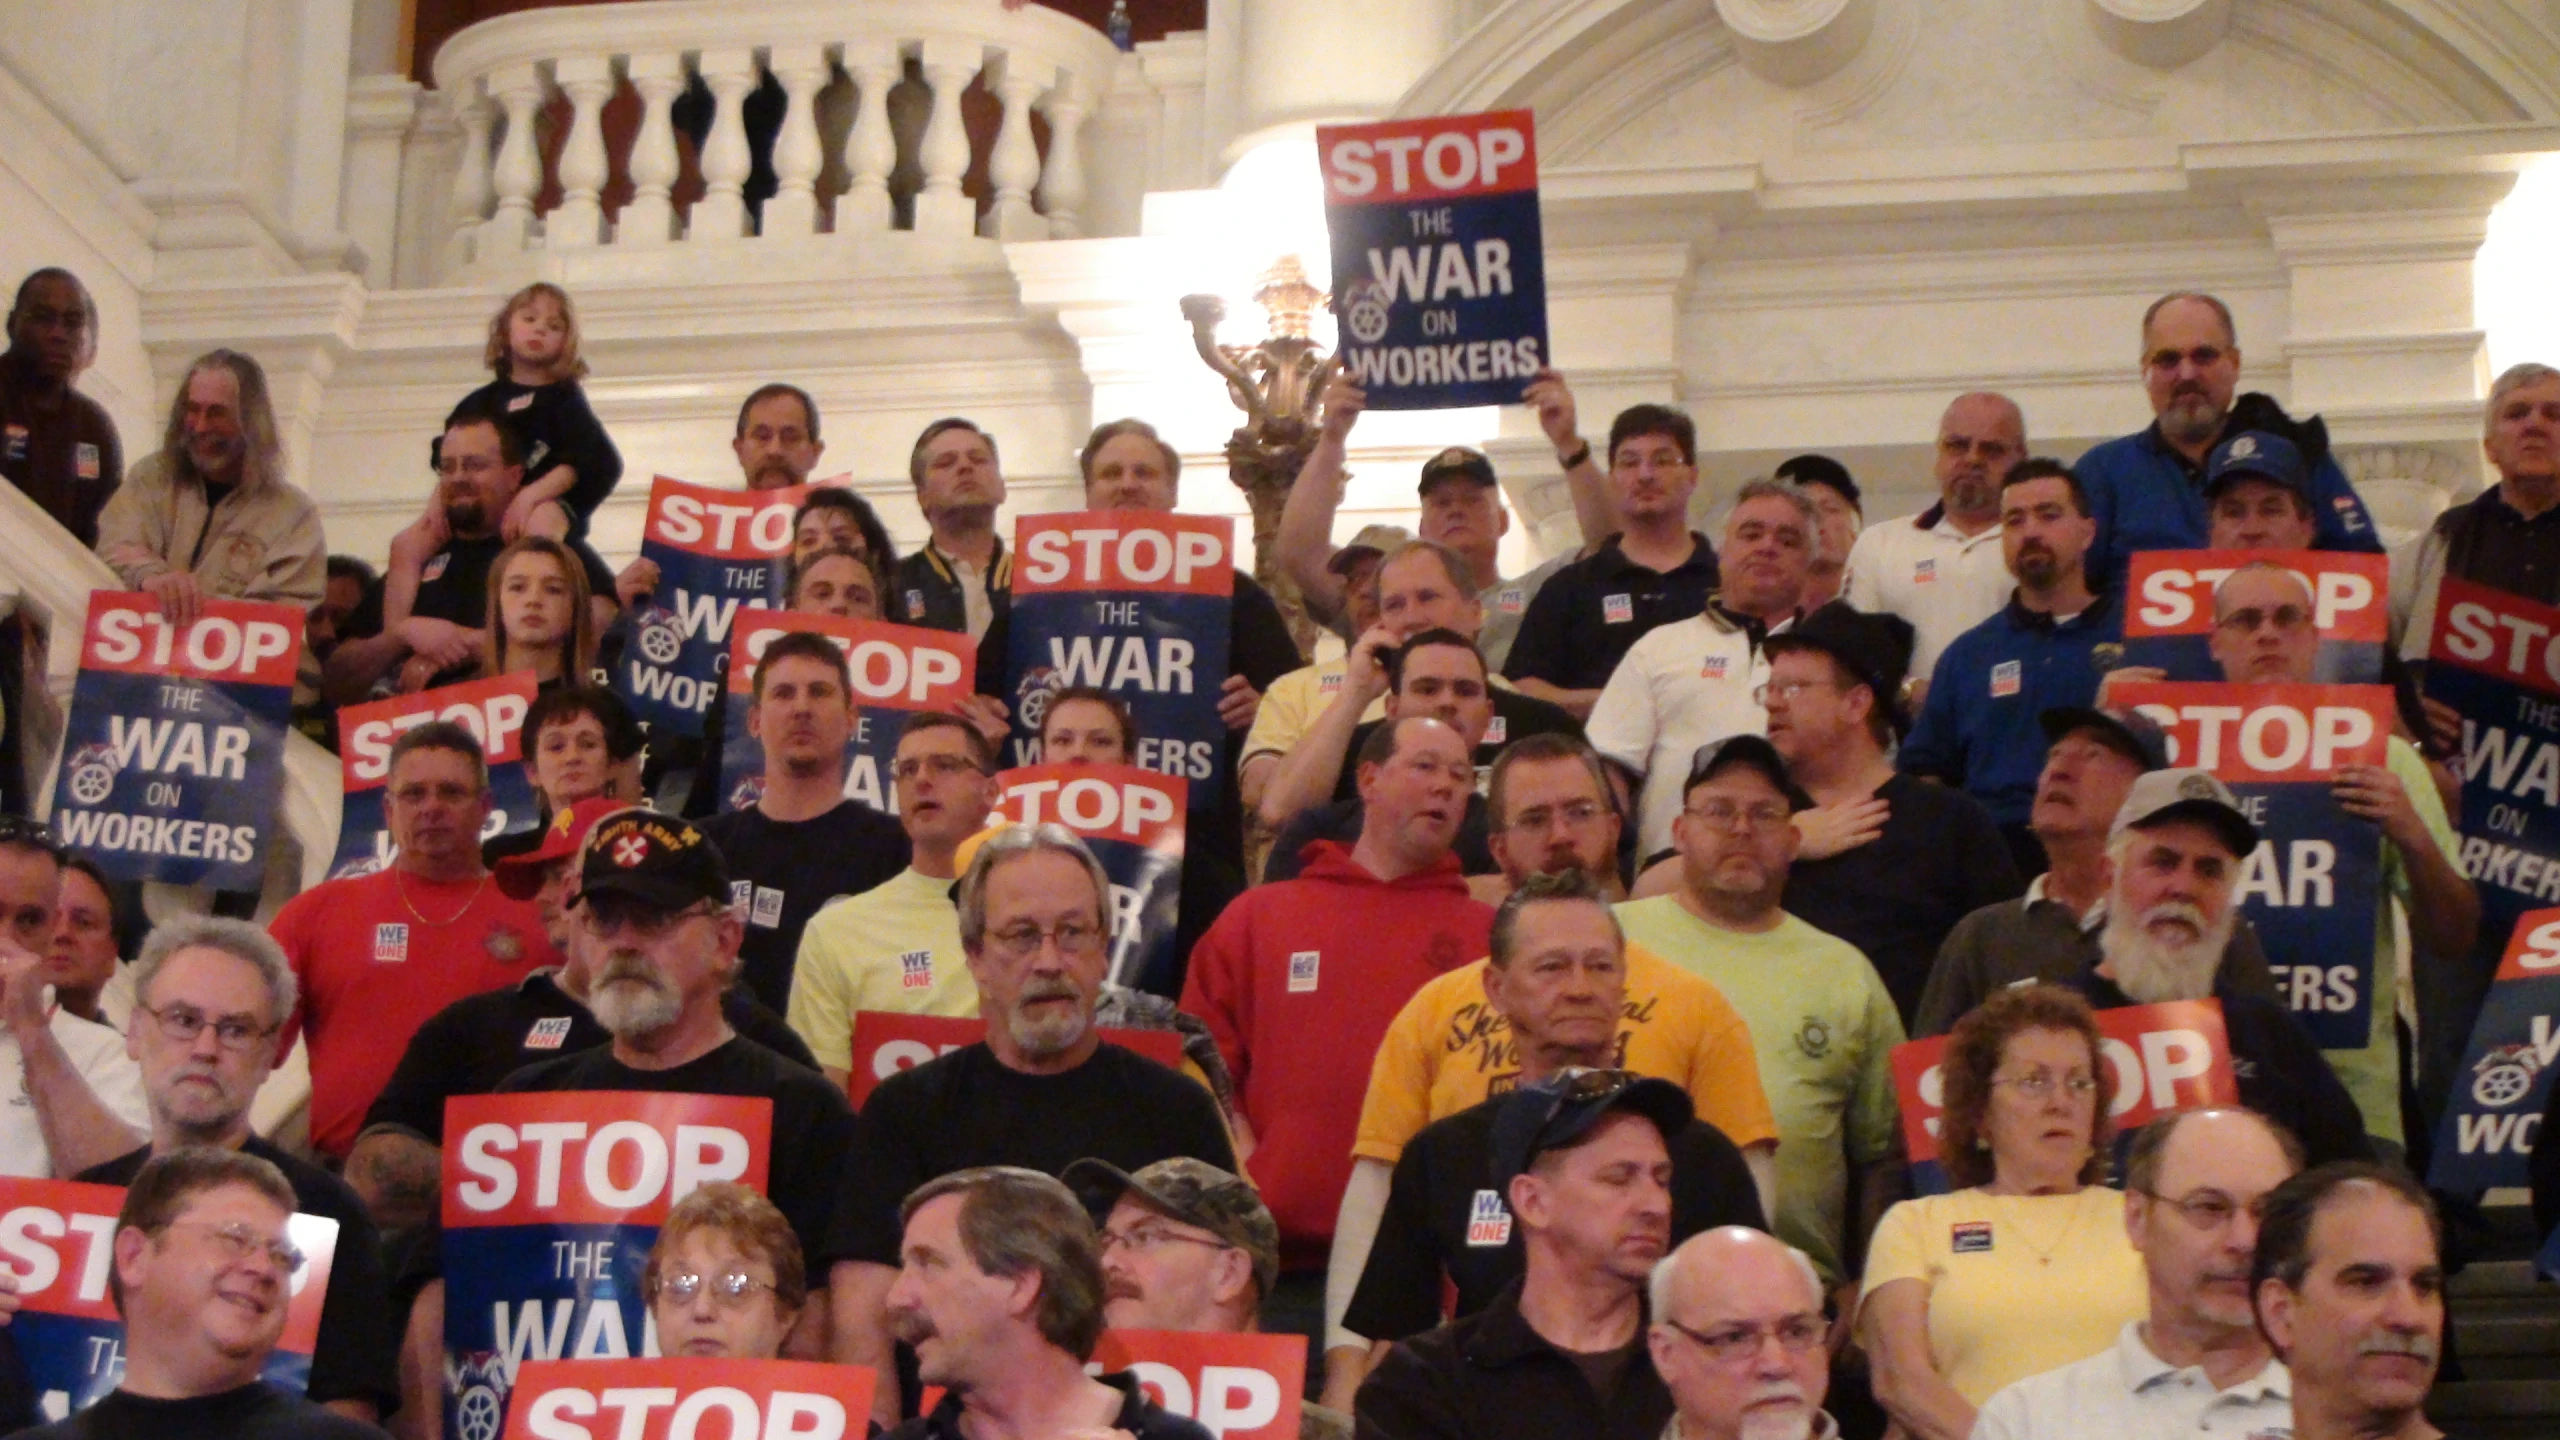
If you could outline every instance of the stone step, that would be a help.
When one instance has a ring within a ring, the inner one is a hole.
[[[2546,1440],[2560,1432],[2560,1380],[2509,1379],[2505,1380],[2476,1380],[2437,1386],[2425,1406],[2428,1418],[2441,1428],[2471,1440]]]

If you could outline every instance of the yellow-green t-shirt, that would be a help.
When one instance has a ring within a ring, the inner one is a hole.
[[[873,889],[829,902],[806,924],[794,966],[787,1018],[823,1067],[849,1070],[851,1029],[855,1012],[866,1010],[974,1018],[979,1012],[979,995],[965,962],[949,880],[929,877],[911,867]]]
[[[1714,927],[1682,908],[1675,896],[1659,896],[1615,907],[1629,940],[1709,981],[1741,1015],[1753,1040],[1762,1082],[1778,1131],[1776,1234],[1808,1254],[1829,1281],[1845,1278],[1842,1261],[1849,1166],[1873,1164],[1891,1153],[1898,1113],[1889,1063],[1890,1051],[1906,1038],[1893,1002],[1873,967],[1856,948],[1787,914],[1772,930],[1749,935]]]
[[[1862,1294],[1871,1295],[1891,1281],[1915,1280],[1927,1287],[1928,1338],[1939,1376],[1977,1408],[2008,1384],[2109,1350],[2126,1322],[2148,1318],[2148,1289],[2141,1258],[2127,1240],[2122,1192],[2091,1185],[2072,1195],[1996,1195],[1977,1188],[1902,1202],[1887,1212],[1870,1241]]]
[[[2394,919],[2394,909],[2405,912],[2412,899],[2407,864],[2397,845],[2387,839],[2381,845],[2381,895],[2375,911],[2374,970],[2369,993],[2370,1027],[2364,1047],[2322,1051],[2358,1106],[2368,1134],[2400,1145],[2405,1139],[2400,1106],[2400,1059],[2394,1024],[2401,983],[2401,962]],[[2439,851],[2450,861],[2459,854],[2459,843],[2423,757],[2407,741],[2393,735],[2387,746],[2387,767],[2399,780]],[[2274,964],[2320,966],[2320,956],[2270,955]]]

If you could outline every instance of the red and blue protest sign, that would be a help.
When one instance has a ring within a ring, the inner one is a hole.
[[[981,1018],[917,1014],[895,1011],[863,1010],[855,1013],[849,1042],[848,1101],[858,1113],[883,1080],[984,1039],[987,1026]],[[1174,1030],[1137,1030],[1105,1026],[1097,1032],[1104,1043],[1117,1045],[1178,1071],[1183,1065],[1182,1034]]]
[[[2238,1104],[2237,1077],[2220,1000],[2207,999],[2110,1008],[2093,1013],[2113,1080],[2112,1114],[2118,1136],[2127,1136],[2158,1116],[2209,1106]],[[1947,1193],[1950,1185],[1938,1152],[1944,1102],[1942,1062],[1950,1037],[1942,1035],[1898,1045],[1889,1055],[1916,1191],[1923,1194]]]
[[[1022,517],[1017,526],[1005,685],[1015,725],[1005,758],[1012,768],[1040,763],[1039,730],[1050,697],[1073,685],[1100,687],[1129,704],[1139,736],[1137,764],[1190,783],[1188,816],[1195,821],[1222,809],[1226,735],[1217,707],[1229,668],[1234,546],[1233,519],[1138,511],[1094,511]]]
[[[653,483],[639,554],[657,565],[660,577],[648,600],[633,612],[629,640],[612,674],[613,685],[652,732],[700,737],[739,610],[777,607],[784,601],[782,558],[791,551],[793,514],[814,485],[750,491],[698,486],[659,475]]]
[[[65,843],[85,853],[113,878],[255,891],[264,881],[266,845],[284,786],[283,758],[305,621],[298,607],[215,599],[182,631],[166,622],[156,596],[103,590],[92,592],[54,793],[54,829]]]
[[[339,712],[342,772],[342,805],[338,847],[329,878],[370,874],[387,867],[396,855],[385,813],[390,751],[402,732],[438,719],[463,725],[481,743],[488,766],[491,809],[482,840],[533,829],[542,818],[523,750],[523,723],[539,688],[533,673],[528,670],[345,708]]]
[[[2140,551],[2129,562],[2129,603],[2123,628],[2126,664],[2160,668],[2168,681],[2221,680],[2224,673],[2208,649],[2216,618],[2215,591],[2222,581],[2243,565],[2259,562],[2278,564],[2301,578],[2313,601],[2309,618],[2320,638],[2313,679],[2326,684],[2379,683],[2388,628],[2388,560],[2387,556],[2325,551]]]
[[[0,1258],[17,1277],[21,1308],[0,1335],[0,1343],[15,1348],[44,1421],[56,1421],[87,1407],[117,1388],[123,1374],[123,1324],[108,1291],[117,1221],[125,1195],[125,1187],[0,1176]],[[340,1226],[336,1220],[296,1213],[288,1222],[288,1239],[308,1260],[289,1282],[283,1331],[262,1372],[265,1379],[298,1393],[306,1390]]]
[[[2560,610],[2449,577],[2442,583],[2424,683],[2426,696],[2449,706],[2462,716],[2462,788],[2458,868],[2475,883],[2483,905],[2481,933],[2487,945],[2511,931],[2528,911],[2560,902]]]
[[[729,690],[720,766],[721,807],[725,810],[749,809],[761,798],[766,765],[764,749],[750,722],[756,664],[776,636],[793,631],[831,636],[846,653],[856,714],[847,750],[846,795],[885,813],[894,813],[893,757],[907,715],[923,710],[953,712],[974,691],[976,648],[966,635],[911,626],[784,611],[745,613],[735,623],[725,682]]]
[[[640,1278],[659,1225],[673,1204],[705,1183],[732,1181],[765,1192],[771,1156],[773,1101],[765,1098],[629,1092],[550,1092],[458,1097],[447,1102],[442,1181],[442,1268],[445,1281],[446,1427],[450,1434],[494,1435],[522,1364],[536,1360],[623,1359],[655,1354],[654,1332]]]
[[[2491,1188],[2528,1185],[2528,1167],[2551,1089],[2555,1058],[2560,1058],[2560,1036],[2554,1033],[2555,1017],[2560,1017],[2560,907],[2528,911],[2517,920],[2457,1071],[2429,1160],[2429,1185],[2453,1194],[2476,1194]]]
[[[1528,110],[1318,127],[1317,146],[1324,184],[1342,368],[1365,388],[1370,409],[1431,409],[1517,403],[1524,387],[1549,361],[1534,121]]]
[[[2151,716],[2167,734],[2172,764],[2204,768],[2226,783],[2257,827],[2261,842],[2244,863],[2234,895],[2260,938],[2281,997],[2323,1049],[2361,1049],[2369,1042],[2381,872],[2381,837],[2377,826],[2344,811],[2331,788],[2339,766],[2385,763],[2395,712],[2388,687],[2170,682],[2116,686],[2115,701]]]
[[[856,1440],[865,1433],[877,1376],[869,1367],[801,1361],[677,1358],[527,1362],[520,1370],[506,1417],[504,1440],[689,1440],[716,1435],[738,1440]]]
[[[1113,933],[1108,979],[1138,989],[1172,974],[1180,897],[1188,787],[1156,772],[1118,765],[1050,764],[1005,771],[997,777],[1001,792],[996,812],[1006,824],[1061,823],[1089,845],[1111,881]]]
[[[1292,1440],[1299,1435],[1307,1353],[1306,1337],[1289,1334],[1114,1329],[1104,1330],[1085,1368],[1095,1374],[1126,1372],[1164,1410],[1194,1420],[1218,1440]]]

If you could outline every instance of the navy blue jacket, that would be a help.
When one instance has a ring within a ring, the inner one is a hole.
[[[2122,610],[2120,591],[2101,593],[2085,611],[2060,624],[2012,599],[2001,611],[1957,638],[1939,657],[1920,715],[1896,758],[1905,773],[1936,778],[1971,793],[2002,826],[2025,824],[2049,745],[2038,718],[2046,708],[2093,705],[2101,676],[2122,658]]]
[[[2210,512],[2202,492],[2202,472],[2166,443],[2155,423],[2139,433],[2104,442],[2084,453],[2072,467],[2086,494],[2098,534],[2084,562],[2091,586],[2120,590],[2132,554],[2143,550],[2204,549],[2210,535]],[[2383,553],[2384,547],[2363,504],[2334,458],[2323,452],[2312,470],[2316,550]]]

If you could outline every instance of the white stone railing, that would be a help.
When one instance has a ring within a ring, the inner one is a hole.
[[[1087,191],[1086,122],[1112,88],[1122,56],[1099,31],[1037,4],[1010,11],[997,0],[637,0],[523,11],[467,27],[448,40],[433,60],[436,83],[462,130],[441,273],[448,275],[530,251],[658,248],[830,234],[851,240],[905,229],[926,236],[1014,241],[1081,236]],[[754,164],[744,106],[768,76],[785,93],[785,110],[767,151],[778,188],[753,216],[743,192]],[[683,168],[674,106],[696,81],[712,97],[712,118],[697,150],[702,194],[685,207],[675,199]],[[605,108],[624,88],[636,94],[639,124],[624,154],[607,145]],[[1002,110],[991,139],[972,143],[961,99],[977,81]],[[983,165],[987,204],[963,192],[963,179]],[[567,127],[552,145],[543,134],[565,102]],[[608,215],[605,198],[627,182],[631,197]],[[1034,134],[1035,109],[1049,127],[1045,147]],[[536,208],[556,186],[557,204]]]

